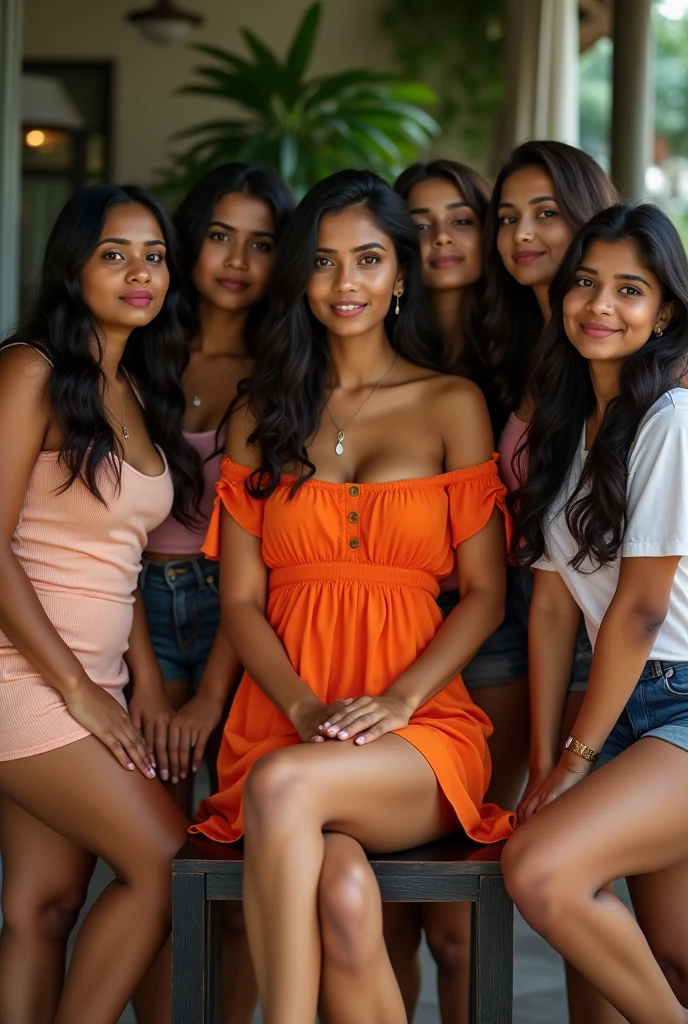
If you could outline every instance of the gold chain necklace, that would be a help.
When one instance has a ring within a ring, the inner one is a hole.
[[[329,407],[329,400],[325,403],[325,407],[337,432],[337,443],[335,446],[335,451],[338,456],[344,455],[344,448],[343,444],[345,436],[345,432],[354,421],[360,414],[381,386],[393,368],[397,360],[397,354],[394,355],[392,362],[383,376],[358,410],[344,426],[340,428],[334,418]]]

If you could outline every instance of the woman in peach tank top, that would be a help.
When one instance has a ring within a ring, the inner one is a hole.
[[[157,679],[136,585],[146,535],[172,510],[185,521],[200,489],[200,466],[181,436],[182,395],[174,378],[179,280],[171,228],[161,207],[140,188],[105,185],[88,188],[71,199],[59,216],[48,243],[38,297],[25,325],[0,351],[0,532],[0,846],[3,864],[3,928],[0,943],[0,1020],[65,1024],[114,1024],[170,931],[170,862],[184,835],[185,820],[156,779],[154,757],[127,713],[123,690],[131,672],[135,692],[155,689]],[[66,946],[99,855],[113,868],[116,878],[98,899],[82,925],[65,979]]]
[[[257,363],[245,406],[232,415],[215,512],[205,551],[222,559],[223,623],[246,671],[227,719],[218,765],[220,791],[203,804],[194,830],[223,843],[245,836],[244,913],[263,1011],[272,1024],[314,1020],[319,1003],[328,1021],[405,1020],[404,1004],[383,943],[380,893],[363,850],[400,850],[462,829],[480,843],[508,837],[513,816],[483,802],[489,779],[489,721],[468,695],[459,673],[502,615],[505,567],[504,488],[498,477],[486,404],[475,384],[439,373],[439,343],[429,328],[423,300],[417,235],[401,199],[376,174],[346,170],[319,183],[302,201],[280,244],[272,290],[274,303],[269,330],[261,339],[272,360]],[[458,560],[463,599],[444,624],[436,602],[439,581]]]

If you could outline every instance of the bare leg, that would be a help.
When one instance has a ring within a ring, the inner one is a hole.
[[[422,919],[423,905],[411,903],[393,903],[385,902],[383,906],[383,928],[385,941],[389,956],[402,996],[408,1020],[412,1022],[420,994],[422,975],[420,948],[422,937]]]
[[[319,1012],[324,1024],[349,1024],[354,1021],[381,1024],[399,1024],[407,1019],[405,1010],[383,939],[381,903],[377,881],[360,844],[350,837],[339,833],[327,833],[324,838],[324,854],[318,894],[318,905],[323,954]]]
[[[676,812],[688,798],[687,753],[661,740],[646,738],[637,743],[531,818],[507,843],[502,861],[507,888],[527,921],[633,1024],[687,1024],[688,1011],[681,1005],[658,964],[639,925],[619,900],[603,887],[617,877],[654,874],[684,863],[688,855],[688,817]],[[673,951],[674,973],[685,974],[688,949]],[[685,912],[688,893],[678,892],[672,898]]]
[[[53,1024],[64,981],[67,941],[86,897],[89,881],[95,865],[95,857],[46,826],[5,796],[0,798],[0,845],[3,867],[3,891],[2,900],[3,926],[0,941],[0,1021],[15,1024]]]
[[[115,1024],[140,979],[168,937],[170,924],[171,859],[185,838],[186,821],[155,780],[147,780],[138,772],[125,772],[100,741],[91,736],[58,749],[19,760],[0,763],[0,790],[29,814],[82,849],[101,857],[115,871],[116,879],[105,889],[82,924],[71,961],[54,1024]]]
[[[688,916],[686,912],[688,901],[688,859],[675,866],[649,875],[628,878],[628,885],[637,919],[655,957],[682,1006],[688,1006]]]
[[[570,1024],[624,1024],[625,1020],[618,1012],[573,966],[565,961],[567,996]],[[561,740],[562,745],[571,732],[585,695],[584,691],[570,691],[565,706]],[[613,881],[607,886],[611,893]]]
[[[399,736],[387,735],[363,748],[350,743],[302,744],[267,755],[255,765],[247,780],[244,805],[245,830],[244,912],[265,1024],[304,1024],[315,1019],[321,970],[321,932],[318,913],[318,889],[323,863],[326,831],[337,831],[356,839],[365,849],[382,852],[407,848],[442,836],[456,827],[456,820],[425,757]],[[395,991],[403,1021],[403,1003],[391,973],[388,979],[379,971],[366,993],[368,1006],[391,1005]],[[327,995],[345,1010],[348,992]]]
[[[470,696],[487,714],[495,727],[490,742],[490,750],[492,761],[492,779],[486,799],[504,808],[515,808],[524,785],[528,759],[529,734],[527,678],[511,681],[501,686],[473,688]],[[468,1024],[470,984],[471,909],[469,904],[455,903],[426,904],[422,908],[422,922],[429,948],[438,969],[438,991],[442,1024]],[[396,933],[390,953],[402,991],[409,990],[405,1000],[410,1019],[417,1002],[420,980],[420,968],[411,905],[400,905],[400,910],[394,912]]]

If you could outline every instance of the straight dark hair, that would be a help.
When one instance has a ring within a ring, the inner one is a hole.
[[[173,218],[182,251],[184,291],[181,312],[183,330],[189,342],[197,335],[199,329],[198,308],[198,293],[193,282],[193,271],[207,233],[215,206],[224,195],[235,193],[263,199],[270,208],[274,217],[276,237],[278,241],[294,208],[294,201],[289,188],[277,172],[268,167],[237,162],[217,167],[202,177],[191,189],[179,206]],[[246,332],[245,343],[250,356],[254,354],[254,337],[267,311],[268,303],[267,297],[252,308]]]
[[[120,486],[122,450],[105,411],[103,396],[105,377],[102,367],[103,341],[101,332],[83,298],[79,274],[96,248],[109,210],[116,205],[139,204],[151,212],[158,222],[165,242],[170,284],[160,312],[148,325],[132,330],[120,363],[140,387],[145,404],[144,417],[152,441],[165,452],[174,485],[173,516],[186,525],[192,523],[202,490],[201,461],[182,435],[183,396],[178,378],[185,351],[184,338],[179,326],[180,295],[182,286],[179,253],[172,224],[160,203],[145,190],[135,185],[100,184],[88,187],[71,198],[62,209],[48,239],[36,299],[16,333],[6,341],[25,342],[45,350],[53,365],[49,391],[51,413],[66,435],[58,457],[67,472],[65,491],[78,479],[103,503],[100,470],[106,468]]]
[[[316,472],[316,466],[308,457],[307,444],[317,431],[325,401],[329,359],[325,329],[312,313],[305,293],[315,269],[319,222],[326,213],[358,208],[368,213],[393,242],[400,270],[405,274],[401,313],[397,318],[392,305],[385,319],[385,331],[394,350],[415,364],[438,370],[441,364],[441,345],[432,328],[431,317],[422,286],[420,251],[416,231],[402,198],[380,177],[367,170],[346,170],[331,175],[312,188],[301,201],[282,238],[272,281],[270,317],[259,337],[259,356],[251,380],[240,390],[258,423],[247,441],[260,449],[260,467],[247,481],[247,488],[254,497],[265,498],[276,489],[285,465],[301,467],[291,493]]]
[[[426,163],[416,163],[407,168],[397,179],[394,186],[399,195],[408,203],[409,194],[415,186],[427,180],[439,178],[449,181],[455,186],[477,218],[482,229],[485,224],[491,191],[490,183],[477,171],[467,165],[451,160],[437,159]],[[489,377],[482,341],[483,301],[486,282],[484,273],[475,283],[468,287],[462,301],[460,317],[463,348],[459,366],[450,366],[445,362],[446,372],[458,372],[472,379],[485,391],[489,388]]]
[[[679,385],[688,370],[688,261],[679,235],[668,217],[654,205],[620,203],[594,217],[574,238],[550,287],[552,318],[541,339],[532,383],[535,411],[527,439],[528,478],[510,499],[515,516],[514,555],[521,565],[530,566],[546,551],[545,533],[548,517],[563,502],[563,513],[578,550],[570,563],[575,570],[592,563],[593,569],[610,563],[618,555],[627,523],[627,485],[629,452],[643,417],[662,394]],[[564,494],[570,471],[579,454],[586,420],[596,405],[587,361],[566,337],[563,320],[563,302],[590,247],[596,242],[615,243],[628,240],[632,241],[642,263],[660,282],[662,304],[674,301],[672,317],[660,338],[651,333],[646,343],[623,362],[619,377],[619,393],[607,406],[579,480],[570,496]]]
[[[497,176],[486,217],[484,243],[486,281],[484,329],[485,351],[496,406],[495,421],[499,430],[510,414],[517,409],[527,390],[533,349],[543,329],[543,317],[532,288],[518,283],[505,267],[497,247],[497,238],[501,221],[500,206],[504,183],[515,172],[533,167],[542,168],[552,179],[555,198],[563,216],[575,233],[597,213],[617,202],[619,197],[609,177],[588,154],[567,144],[549,140],[526,141],[515,148]]]

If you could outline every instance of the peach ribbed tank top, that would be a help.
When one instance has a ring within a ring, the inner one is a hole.
[[[163,452],[164,471],[152,478],[123,463],[119,490],[105,468],[99,485],[107,504],[100,503],[78,479],[67,491],[59,493],[66,477],[56,452],[40,453],[32,472],[12,542],[12,549],[34,587],[49,619],[95,682],[117,691],[126,684],[128,677],[123,655],[127,649],[133,618],[133,597],[148,532],[166,518],[173,502],[173,484]],[[8,638],[0,631],[0,683],[36,677],[36,670],[11,644]]]

